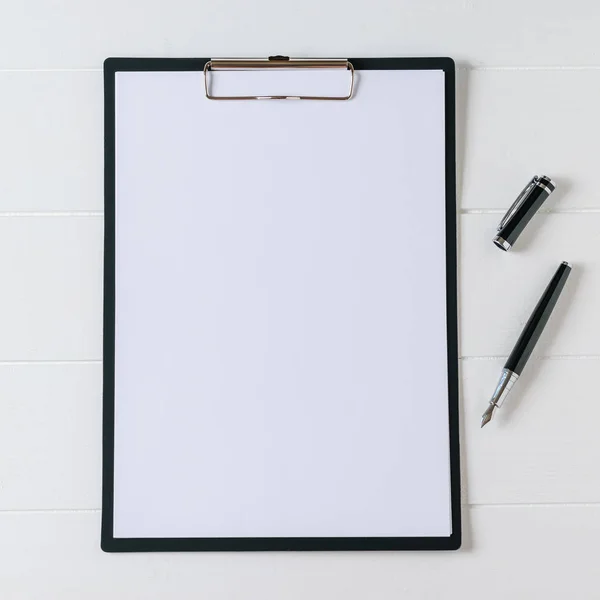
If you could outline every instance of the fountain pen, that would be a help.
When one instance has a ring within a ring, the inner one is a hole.
[[[491,420],[496,408],[500,408],[514,384],[518,379],[542,333],[556,304],[571,271],[571,266],[566,262],[562,262],[544,292],[524,328],[504,366],[497,386],[481,419],[481,428]]]

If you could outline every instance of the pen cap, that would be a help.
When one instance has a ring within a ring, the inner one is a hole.
[[[528,223],[544,202],[554,190],[556,186],[552,180],[546,176],[535,176],[531,180],[519,195],[513,204],[509,209],[498,227],[497,233],[493,240],[494,244],[502,250],[507,251],[511,248]]]

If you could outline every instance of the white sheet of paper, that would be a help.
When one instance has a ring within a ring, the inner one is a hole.
[[[205,99],[202,72],[118,72],[116,78],[116,343],[114,537],[223,537],[448,536],[451,532],[446,330],[444,73],[440,71],[358,71],[355,97],[349,102],[279,101],[214,102]],[[348,72],[281,72],[215,73],[214,93],[343,93],[349,84]]]

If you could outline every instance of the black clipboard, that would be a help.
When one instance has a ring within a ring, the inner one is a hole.
[[[104,64],[105,110],[105,229],[104,252],[104,339],[103,362],[103,486],[101,548],[108,552],[189,551],[262,551],[285,550],[291,551],[438,550],[451,550],[459,548],[461,543],[460,481],[458,405],[457,295],[456,203],[455,180],[455,64],[450,58],[352,58],[347,60],[356,72],[372,70],[441,70],[444,74],[445,115],[445,167],[446,293],[448,382],[451,509],[451,532],[449,536],[395,537],[154,537],[123,538],[114,536],[115,426],[115,235],[116,218],[115,201],[115,84],[117,74],[122,72],[185,71],[204,72],[211,59],[164,59],[110,58]]]

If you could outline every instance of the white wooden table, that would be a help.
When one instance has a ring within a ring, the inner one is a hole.
[[[306,0],[292,4],[274,0],[93,0],[5,2],[0,19],[0,242],[2,289],[0,296],[0,598],[11,600],[170,598],[351,599],[376,598],[600,598],[600,436],[598,432],[600,357],[600,35],[600,4],[591,0],[506,0],[494,3],[482,0]],[[450,55],[458,61],[458,166],[464,547],[457,553],[430,553],[107,555],[100,551],[102,236],[102,60],[108,56],[266,56],[277,52],[298,56],[367,56]],[[510,402],[496,421],[481,432],[478,421],[505,358],[541,291],[562,259],[575,266],[566,291]],[[559,187],[510,254],[501,253],[490,243],[495,225],[522,185],[535,173],[551,175]]]

